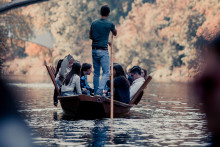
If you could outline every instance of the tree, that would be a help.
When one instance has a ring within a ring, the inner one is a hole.
[[[24,49],[24,43],[21,43],[23,39],[28,39],[33,36],[33,31],[31,28],[30,20],[29,18],[25,18],[22,14],[22,10],[20,9],[13,10],[11,11],[7,11],[15,7],[10,7],[14,5],[10,5],[15,3],[16,2],[8,3],[8,1],[2,1],[0,2],[1,6],[0,8],[1,12],[5,12],[0,14],[0,51],[1,57],[0,66],[2,67],[4,62],[7,56],[8,57],[13,58],[16,56],[20,57],[24,57],[25,56]],[[2,72],[2,68],[0,69]]]
[[[130,10],[133,0],[125,1],[112,1],[96,0],[98,1],[90,0],[69,0],[63,1],[55,0],[47,3],[43,3],[42,5],[36,6],[33,10],[30,6],[24,10],[24,14],[31,17],[35,28],[40,32],[43,28],[50,31],[53,35],[56,41],[54,45],[53,57],[55,58],[54,62],[59,58],[63,58],[66,54],[70,53],[74,55],[78,60],[87,61],[89,60],[91,63],[91,44],[88,36],[91,23],[96,19],[100,18],[99,12],[101,5],[108,4],[111,8],[111,12],[110,19],[114,21],[118,25],[121,17],[125,17]]]
[[[0,78],[2,74],[3,62],[4,64],[4,58],[3,58],[5,53],[7,49],[7,44],[6,43],[7,37],[7,33],[3,27],[1,25],[0,28]]]
[[[198,30],[200,30],[207,23],[209,24],[211,20],[207,18],[213,15],[216,19],[219,14],[219,6],[217,1],[213,1],[209,3],[211,1],[196,1],[193,3],[189,0],[184,1],[179,0],[175,1],[170,0],[166,1],[161,0],[157,0],[157,2],[152,4],[139,2],[133,5],[131,10],[126,18],[122,20],[119,29],[118,36],[115,42],[115,46],[117,49],[116,57],[118,61],[130,66],[135,65],[140,65],[149,68],[151,72],[163,68],[167,68],[167,75],[172,75],[173,70],[183,66],[188,70],[198,67],[198,55],[199,51],[196,46],[199,40]],[[199,7],[201,4],[206,5],[207,2],[208,7],[203,7],[203,13]],[[213,20],[216,27],[219,26],[219,16],[217,21]],[[189,76],[187,72],[185,72],[183,76]],[[210,15],[205,15],[204,11]]]

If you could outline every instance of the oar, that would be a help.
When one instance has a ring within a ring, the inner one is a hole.
[[[113,119],[113,103],[114,97],[113,82],[113,48],[112,50],[113,46],[113,35],[112,33],[111,40],[112,38],[111,45],[111,65],[110,63],[111,67],[111,71],[110,69],[111,73],[110,72],[111,81],[111,106],[110,109],[111,107],[110,111],[111,110],[110,114],[110,118]]]

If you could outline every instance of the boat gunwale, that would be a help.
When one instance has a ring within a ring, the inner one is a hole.
[[[83,95],[64,96],[58,96],[58,100],[63,101],[61,100],[73,99],[73,98],[77,99],[81,101],[86,101],[90,102],[88,101],[92,102],[101,103],[105,102],[109,103],[112,101],[108,98],[99,96],[92,96],[81,94]],[[114,100],[114,105],[118,105],[124,107],[132,107],[135,105],[133,104],[128,104],[121,102],[120,102],[116,100]],[[82,100],[84,99],[86,98],[86,100]],[[100,99],[99,100],[99,101],[96,100]]]

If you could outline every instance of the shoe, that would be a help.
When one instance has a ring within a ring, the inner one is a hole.
[[[95,94],[97,96],[103,96],[103,91],[99,89],[98,89]]]
[[[54,106],[58,107],[57,106],[57,102],[54,102]]]

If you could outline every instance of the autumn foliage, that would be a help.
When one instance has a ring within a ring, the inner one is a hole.
[[[199,71],[201,59],[201,55],[204,51],[199,47],[201,41],[210,39],[215,37],[220,30],[220,5],[218,1],[214,0],[154,0],[107,1],[101,0],[94,1],[90,0],[66,0],[64,1],[54,0],[49,2],[27,7],[22,11],[22,15],[29,19],[35,29],[39,32],[44,31],[50,31],[55,39],[55,43],[52,49],[45,49],[33,44],[27,44],[25,52],[29,56],[34,56],[36,57],[44,55],[51,59],[51,64],[55,65],[59,58],[63,58],[66,54],[71,53],[74,57],[82,62],[92,62],[91,51],[91,42],[89,39],[89,30],[92,21],[99,18],[99,10],[101,5],[108,4],[111,8],[111,15],[109,19],[113,21],[116,25],[118,30],[118,35],[114,40],[114,56],[115,62],[121,63],[127,68],[137,64],[147,69],[157,81],[187,81],[192,79]]]

